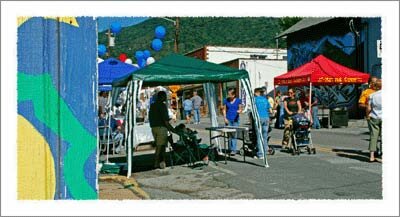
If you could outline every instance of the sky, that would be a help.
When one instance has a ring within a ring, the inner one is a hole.
[[[98,31],[101,32],[108,29],[112,22],[119,22],[123,28],[124,27],[135,25],[144,21],[148,19],[148,17],[99,17],[97,18],[98,22]]]

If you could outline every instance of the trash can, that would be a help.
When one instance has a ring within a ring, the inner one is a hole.
[[[331,123],[332,127],[340,127],[344,126],[347,127],[348,125],[348,110],[345,108],[334,108],[336,109],[332,109],[331,112],[330,117],[331,115]]]

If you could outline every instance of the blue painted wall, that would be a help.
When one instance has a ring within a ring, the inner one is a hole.
[[[26,18],[18,17],[18,43],[17,47],[18,57],[18,168],[18,195],[20,199],[98,199],[96,186],[97,182],[96,164],[97,142],[97,110],[96,106],[97,78],[96,62],[97,52],[97,40],[96,21],[91,17],[65,17],[61,18],[43,17],[32,17]],[[43,151],[35,153],[30,153],[32,147]],[[43,188],[36,187],[44,184]]]
[[[381,22],[380,18],[353,18],[353,24],[354,28],[350,29],[350,22],[351,18],[337,18],[321,24],[296,32],[287,36],[288,52],[288,71],[296,68],[308,62],[315,57],[321,54],[345,66],[361,71],[380,76],[380,59],[376,57],[376,40],[381,38]],[[331,108],[340,107],[347,107],[350,111],[350,117],[360,117],[357,107],[358,97],[363,88],[357,85],[347,85],[345,86],[319,87],[315,87],[315,93],[321,103],[326,106]]]

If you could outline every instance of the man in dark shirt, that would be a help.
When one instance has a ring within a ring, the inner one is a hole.
[[[149,115],[149,121],[152,132],[156,146],[155,159],[155,168],[159,168],[164,169],[166,166],[165,160],[165,156],[166,146],[168,142],[168,131],[174,132],[176,130],[169,124],[169,118],[167,106],[166,102],[168,97],[164,91],[160,91],[157,95],[156,101],[150,106]]]

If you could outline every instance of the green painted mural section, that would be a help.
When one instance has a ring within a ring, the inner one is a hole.
[[[51,76],[46,73],[39,75],[29,75],[22,72],[18,72],[18,103],[25,101],[31,101],[34,107],[35,116],[62,139],[70,143],[71,147],[67,151],[64,158],[64,172],[65,180],[73,197],[77,199],[98,199],[98,195],[87,182],[84,173],[84,166],[85,162],[96,149],[97,140],[94,136],[90,134],[74,116],[67,105],[59,95],[52,82]]]

